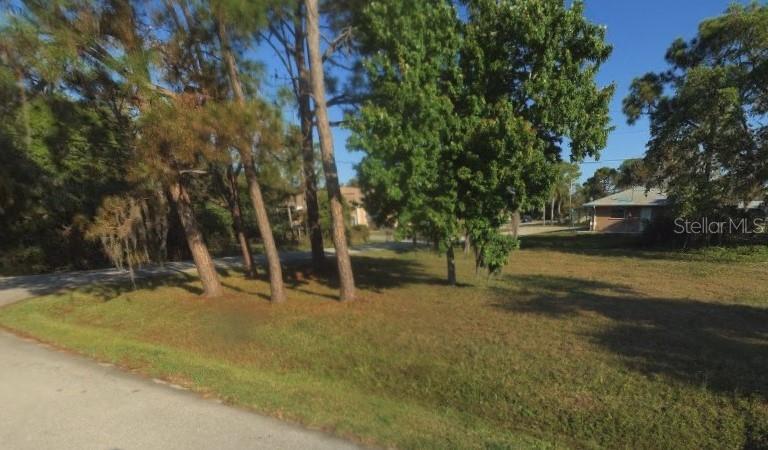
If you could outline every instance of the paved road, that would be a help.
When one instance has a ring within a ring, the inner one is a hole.
[[[87,285],[99,282],[109,282],[130,281],[129,272],[112,268],[87,271],[66,272],[24,276],[0,277],[0,307],[27,298],[41,295],[63,289]],[[170,262],[162,266],[154,266],[141,269],[136,272],[136,277],[147,277],[168,275],[194,271],[195,267],[192,262]],[[281,261],[286,262],[293,262],[309,259],[309,253],[300,251],[281,253]],[[241,260],[237,257],[216,258],[216,265],[223,268],[233,268],[239,266]],[[264,258],[260,255],[255,257],[255,263],[262,263]],[[325,251],[332,252],[333,248]]]
[[[564,231],[580,230],[584,227],[575,227],[556,225],[545,225],[537,224],[531,223],[533,224],[521,224],[518,233],[519,236],[524,236],[557,232]]]
[[[60,449],[164,449],[352,449],[357,447],[351,443],[274,419],[217,403],[184,390],[150,380],[80,357],[54,350],[0,331],[0,448],[17,450]]]

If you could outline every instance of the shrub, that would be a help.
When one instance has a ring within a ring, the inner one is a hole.
[[[370,237],[370,230],[368,226],[364,225],[355,225],[348,228],[348,239],[352,244],[356,244],[367,243]]]

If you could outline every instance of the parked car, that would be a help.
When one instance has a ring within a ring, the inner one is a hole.
[[[532,217],[529,215],[524,215],[522,218],[522,223],[528,223],[532,221]]]

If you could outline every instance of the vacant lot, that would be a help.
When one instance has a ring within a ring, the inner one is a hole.
[[[113,286],[100,286],[29,300],[0,310],[0,325],[89,355],[172,380],[236,404],[372,444],[410,448],[608,447],[616,448],[768,448],[768,262],[764,250],[699,252],[691,254],[645,251],[631,247],[631,242],[592,236],[556,235],[524,238],[522,251],[514,253],[503,275],[491,280],[475,276],[470,257],[459,259],[460,288],[443,284],[444,260],[428,252],[374,252],[354,259],[362,300],[352,304],[336,303],[333,280],[292,269],[288,304],[273,306],[266,301],[267,282],[245,280],[233,272],[224,279],[230,294],[218,301],[201,300],[195,279],[180,278],[160,284],[148,281],[136,292]]]

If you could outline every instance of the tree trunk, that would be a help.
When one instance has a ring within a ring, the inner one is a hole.
[[[471,244],[469,234],[468,232],[465,232],[465,238],[464,243],[463,252],[465,255],[469,254],[470,248],[471,248]]]
[[[254,278],[256,275],[256,270],[253,261],[251,248],[245,233],[245,228],[243,223],[240,199],[237,183],[237,174],[231,167],[227,167],[227,177],[228,201],[233,223],[233,228],[240,246],[243,259],[243,267],[247,278]]]
[[[521,219],[519,210],[515,210],[512,214],[511,223],[512,221],[512,234],[514,239],[517,239],[519,234],[519,230]]]
[[[257,223],[264,247],[269,272],[271,293],[271,302],[278,303],[285,301],[285,295],[281,264],[264,203],[253,160],[249,150],[243,150],[241,156],[243,163],[250,196],[255,213]]]
[[[219,297],[223,292],[222,287],[212,259],[205,243],[192,209],[191,200],[187,191],[183,184],[179,181],[176,181],[170,185],[170,194],[171,200],[175,203],[188,245],[200,278],[204,291],[205,296],[210,297]]]
[[[326,186],[328,193],[332,223],[332,234],[336,255],[340,284],[340,301],[346,301],[353,300],[355,296],[354,278],[346,238],[341,194],[336,165],[333,152],[333,145],[325,98],[322,58],[320,51],[319,21],[317,0],[305,0],[307,20],[307,37],[310,65],[310,77],[315,106],[315,113],[320,143]]]
[[[546,225],[546,202],[542,202],[542,219],[543,225]]]
[[[239,149],[246,177],[248,188],[265,251],[270,279],[271,301],[277,303],[285,301],[285,294],[280,260],[260,188],[252,154],[248,148]],[[245,105],[245,97],[240,80],[235,59],[230,47],[228,36],[223,21],[219,18],[218,31],[222,54],[224,60],[227,67],[229,81],[236,101],[240,105]]]
[[[456,286],[456,272],[454,251],[452,243],[449,243],[446,253],[447,271],[447,280],[450,286]]]
[[[550,209],[550,220],[554,226],[554,218],[555,202],[555,198],[554,196],[551,200]]]
[[[323,239],[319,216],[319,204],[317,196],[317,181],[315,171],[315,163],[312,130],[313,115],[310,104],[310,76],[306,66],[305,51],[305,40],[303,24],[303,6],[301,2],[297,2],[294,24],[295,45],[294,52],[296,66],[299,78],[298,83],[298,105],[302,137],[302,147],[303,171],[305,190],[305,200],[307,211],[307,217],[308,233],[311,245],[313,267],[317,269],[322,267],[325,259]]]

